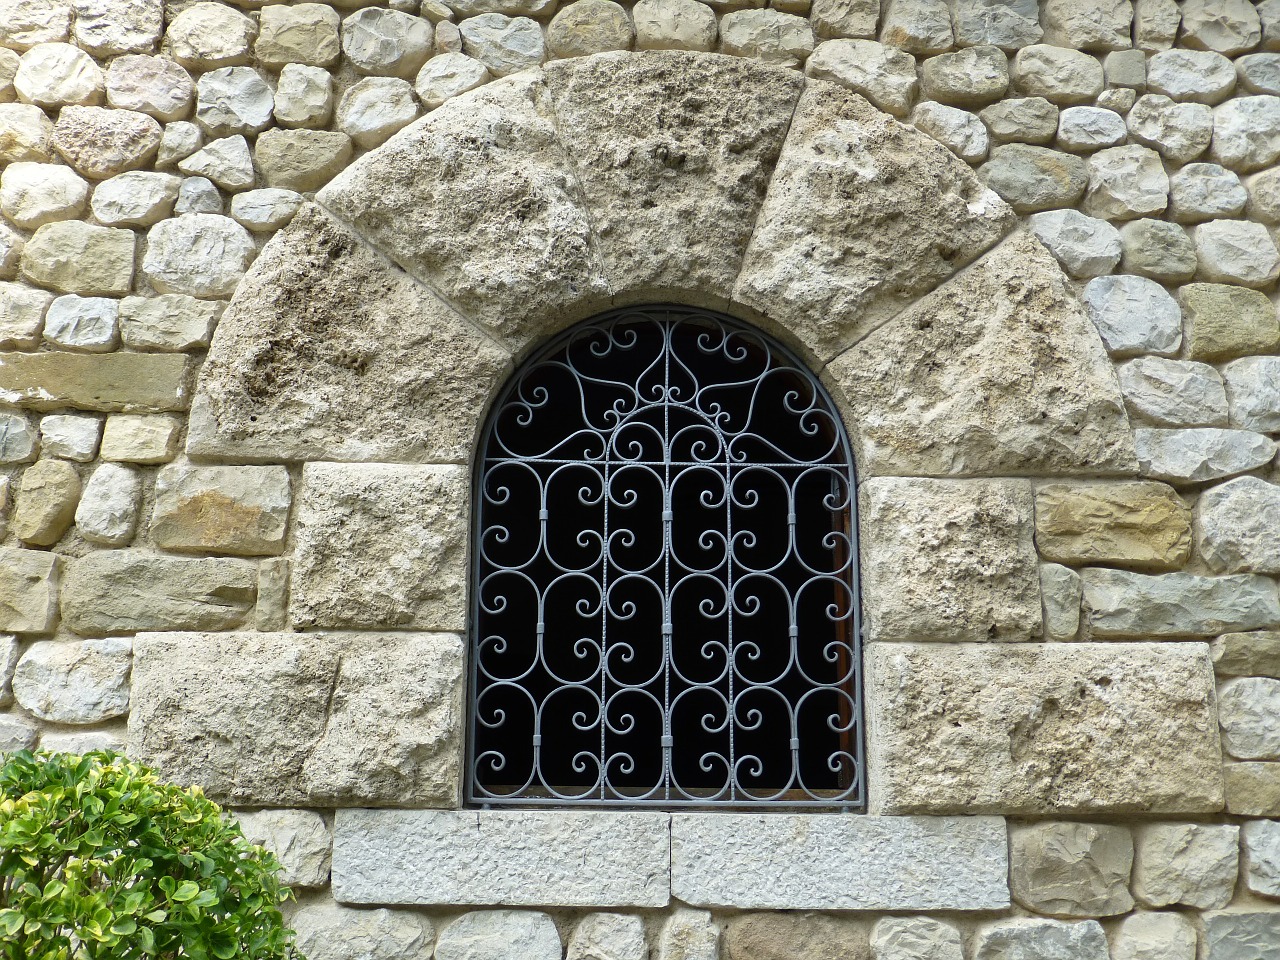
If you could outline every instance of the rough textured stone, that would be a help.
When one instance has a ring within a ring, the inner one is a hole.
[[[1228,811],[1234,815],[1280,817],[1280,763],[1229,763],[1224,769]]]
[[[715,14],[710,8],[696,0],[641,0],[631,9],[636,32],[636,47],[642,50],[685,50],[708,51],[714,47],[718,32],[718,26]]]
[[[1229,285],[1197,283],[1186,286],[1179,291],[1179,297],[1187,322],[1190,357],[1199,360],[1212,361],[1229,359],[1244,354],[1270,351],[1280,339],[1280,328],[1276,308],[1267,297],[1259,292]]]
[[[434,109],[453,97],[487,83],[492,78],[484,64],[461,53],[447,53],[433,57],[420,71],[415,80],[415,91],[426,110]]]
[[[1128,912],[1134,905],[1128,886],[1133,857],[1133,842],[1126,827],[1068,822],[1050,822],[1012,827],[1010,831],[1011,893],[1017,902],[1031,911],[1060,917],[1086,917],[1111,916]]]
[[[87,105],[100,103],[104,90],[104,78],[101,70],[89,55],[75,46],[65,43],[46,43],[33,46],[23,55],[13,82],[17,94],[23,101],[54,110],[67,105]]]
[[[0,630],[20,634],[47,632],[52,627],[57,608],[61,558],[49,552],[0,547]]]
[[[1065,47],[1092,50],[1114,50],[1129,47],[1133,7],[1129,0],[1040,0],[1041,22],[1044,28],[1044,39],[1046,43]]]
[[[752,913],[730,917],[724,932],[724,947],[728,960],[786,960],[799,954],[815,960],[868,960],[867,926],[860,918],[796,912],[782,913]]]
[[[1280,679],[1247,677],[1228,681],[1221,686],[1219,697],[1219,710],[1225,748],[1234,757],[1247,760],[1269,760],[1280,759]]]
[[[988,154],[989,136],[984,125],[976,116],[956,108],[930,102],[917,105],[911,116],[911,122],[914,127],[940,143],[968,163],[980,163]],[[1117,260],[1119,255],[1117,237]]]
[[[0,714],[0,752],[6,752],[35,749],[40,732],[36,726],[15,716]]]
[[[837,83],[865,97],[876,106],[899,117],[905,117],[909,112],[918,87],[915,59],[909,53],[869,40],[839,39],[820,43],[806,62],[805,71],[808,76]]]
[[[462,630],[465,618],[465,564],[467,481],[463,468],[436,466],[310,464],[305,466],[295,525],[295,548],[291,616],[295,627],[401,627]]]
[[[0,415],[0,463],[23,463],[36,459],[37,449],[37,432],[35,423],[25,415],[6,412]]]
[[[1182,5],[1182,41],[1191,48],[1212,50],[1230,56],[1246,52],[1260,44],[1262,37],[1260,19],[1254,5],[1246,0],[1187,0]]]
[[[162,133],[161,143],[156,155],[156,166],[160,169],[168,169],[198,150],[203,142],[203,133],[196,124],[186,121],[176,121],[167,124]]]
[[[118,344],[118,300],[105,298],[68,295],[54,299],[46,314],[44,337],[49,345],[73,350],[100,353],[113,350]]]
[[[671,895],[693,906],[757,909],[886,910],[998,910],[1008,904],[1006,837],[1001,818],[944,819],[802,815],[694,814],[671,817]]]
[[[311,960],[431,960],[435,931],[431,921],[418,913],[385,909],[359,910],[323,902],[301,907],[290,919],[290,926],[297,930],[296,946]]]
[[[1174,483],[1196,483],[1230,477],[1264,465],[1275,457],[1278,445],[1266,437],[1249,431],[1212,428],[1195,428],[1182,430],[1136,429],[1134,433],[1140,471],[1145,476]]]
[[[953,46],[953,34],[950,12],[946,0],[890,0],[882,6],[881,38],[884,42],[923,56],[929,56],[942,53]]]
[[[1272,225],[1280,223],[1280,169],[1267,170],[1246,178],[1245,184],[1249,197],[1246,213],[1249,219]]]
[[[1084,210],[1094,216],[1114,220],[1125,220],[1161,213],[1168,203],[1169,181],[1159,155],[1154,151],[1138,145],[1130,145],[1101,150],[1088,159],[1089,185],[1084,202]]]
[[[1250,632],[1225,634],[1211,642],[1211,650],[1217,676],[1253,676],[1260,675],[1280,678],[1280,631],[1256,631]]]
[[[220,137],[261,132],[272,122],[274,101],[271,90],[256,70],[249,67],[227,67],[203,74],[198,81],[196,115],[199,122],[209,134]]]
[[[54,125],[39,107],[29,104],[6,104],[0,104],[0,162],[43,162],[50,158]]]
[[[948,922],[932,918],[891,916],[878,919],[871,933],[870,943],[872,960],[963,960],[963,945],[960,932]]]
[[[297,192],[276,188],[265,188],[240,194],[232,198],[230,210],[232,218],[246,228],[256,232],[274,232],[289,223],[304,202],[303,196]]]
[[[243,190],[253,185],[256,177],[248,142],[244,136],[237,135],[211,141],[202,149],[178,163],[178,170],[192,176],[182,184],[178,213],[222,213],[222,199],[214,184],[230,191]]]
[[[161,141],[162,132],[158,121],[144,113],[91,106],[78,106],[62,108],[51,139],[52,144],[62,158],[80,173],[92,179],[103,179],[147,165],[155,156]]]
[[[332,840],[329,829],[320,815],[314,811],[285,809],[237,812],[236,818],[245,837],[251,842],[265,847],[276,856],[283,869],[280,875],[281,882],[292,887],[323,887],[329,883]]]
[[[755,9],[729,12],[722,17],[720,23],[720,52],[730,55],[757,59],[769,64],[786,67],[800,65],[813,50],[814,41],[812,29],[807,18],[771,9]]]
[[[1094,278],[1083,290],[1083,299],[1087,312],[1109,353],[1118,357],[1152,353],[1166,354],[1175,352],[1181,344],[1182,336],[1181,312],[1176,301],[1158,284],[1143,277],[1127,275]]]
[[[438,960],[556,960],[562,953],[561,941],[554,922],[547,914],[528,911],[493,910],[467,913],[445,926],[438,937],[434,957]]]
[[[852,420],[859,425],[860,466],[865,476],[904,472],[936,475],[1040,472],[1065,473],[1130,471],[1134,463],[1129,429],[1113,372],[1095,333],[1049,254],[1033,238],[1018,236],[832,362],[826,373],[846,399]]]
[[[129,708],[129,682],[131,643],[128,639],[98,639],[78,642],[60,641],[43,641],[33,644],[21,658],[14,673],[13,692],[19,704],[41,719],[68,724],[89,724],[123,715]]]
[[[459,28],[462,35],[464,52],[484,63],[494,76],[502,77],[538,66],[545,60],[546,54],[543,34],[537,22],[526,17],[513,18],[491,12],[464,20]]]
[[[1038,43],[1044,35],[1038,21],[1038,3],[1034,0],[955,0],[951,7],[956,42],[963,46],[989,44],[1005,50],[1014,50],[1027,45]]]
[[[40,422],[40,449],[47,455],[78,462],[91,462],[97,453],[102,425],[97,417],[75,414],[45,416]]]
[[[1236,67],[1241,85],[1250,93],[1269,94],[1280,94],[1280,57],[1273,53],[1261,53],[1242,57],[1237,60]]]
[[[21,254],[25,241],[23,236],[7,224],[0,222],[0,280],[11,280],[17,275]],[[3,334],[4,324],[0,322],[0,346],[4,345]],[[0,283],[0,291],[9,286],[5,283]],[[0,292],[0,297],[5,296]]]
[[[631,45],[634,33],[630,19],[625,8],[611,0],[578,0],[560,9],[547,28],[547,43],[553,56],[562,58],[584,56],[614,50],[627,50]],[[812,50],[812,36],[807,47]]]
[[[222,320],[198,390],[188,443],[192,453],[292,459],[413,460],[465,462],[484,408],[506,371],[507,355],[464,324],[431,294],[371,251],[324,213],[313,207],[305,209],[261,257]],[[354,405],[347,400],[357,390],[371,401]]]
[[[48,459],[39,461],[25,470],[17,488],[13,510],[9,520],[9,530],[26,545],[50,546],[56,543],[71,524],[81,492],[81,485],[76,469],[64,461]]]
[[[1153,913],[1141,912],[1124,918],[1116,928],[1112,946],[1112,960],[1195,960],[1197,948],[1197,932],[1190,920],[1178,913]]]
[[[1155,94],[1147,94],[1137,99],[1126,118],[1127,127],[1132,138],[1139,143],[1153,148],[1170,161],[1184,163],[1197,158],[1209,148],[1213,132],[1213,115],[1210,107],[1199,103],[1178,103],[1166,96]]]
[[[162,549],[202,553],[208,552],[249,556],[279,554],[283,550],[291,498],[289,477],[285,467],[203,466],[175,464],[160,471],[156,479],[155,500],[150,529],[153,541]]]
[[[1272,898],[1280,897],[1280,821],[1256,821],[1243,824],[1241,829],[1244,855],[1244,879],[1249,889],[1255,893]]]
[[[1249,911],[1245,909],[1232,912],[1208,913],[1204,916],[1205,930],[1205,960],[1259,960],[1266,957],[1280,939],[1280,910]]]
[[[64,221],[40,226],[23,247],[21,266],[24,276],[34,283],[60,292],[87,295],[120,295],[128,292],[133,278],[135,237],[130,231],[93,225],[75,221]]]
[[[1107,939],[1102,927],[1095,921],[1068,922],[1028,918],[1019,918],[995,922],[979,929],[976,940],[974,960],[1020,960],[1043,957],[1047,960],[1108,960],[1109,954]]]
[[[1040,565],[1040,580],[1044,618],[1044,631],[1046,639],[1054,641],[1074,640],[1079,631],[1082,593],[1081,581],[1078,573],[1065,566],[1045,563]]]
[[[433,30],[430,22],[403,12],[373,7],[361,10],[346,18],[342,25],[342,49],[348,61],[361,73],[404,78],[412,78],[431,54]]]
[[[136,532],[142,496],[142,477],[137,470],[112,463],[103,463],[97,467],[85,486],[75,513],[76,530],[86,541],[107,546],[125,546],[131,542]]]
[[[23,407],[45,410],[69,406],[74,408],[105,411],[126,410],[176,410],[186,407],[186,390],[184,382],[185,358],[123,353],[94,356],[64,352],[35,353],[0,353],[0,399]]]
[[[247,230],[228,218],[211,214],[187,214],[158,224],[149,231],[146,252],[142,261],[142,272],[159,292],[185,294],[198,297],[214,297],[232,293],[257,252],[254,243]]]
[[[289,64],[301,64],[315,66],[326,66],[336,62],[341,52],[339,37],[340,17],[330,5],[319,3],[300,3],[289,7],[277,5],[265,7],[260,15],[259,32],[254,47],[254,54],[259,61],[268,67],[279,68]]]
[[[1088,181],[1088,169],[1083,159],[1041,147],[1021,144],[1009,144],[993,148],[990,160],[981,168],[980,174],[986,183],[1020,214],[1075,205],[1084,194]]]
[[[604,296],[608,289],[590,242],[590,222],[578,190],[568,174],[574,165],[557,138],[548,91],[532,76],[494,82],[448,102],[394,142],[352,165],[319,194],[319,201],[350,223],[359,223],[361,233],[460,310],[513,343],[527,343],[536,331],[522,328],[519,317],[562,314],[567,303]],[[524,218],[512,217],[509,212],[516,207],[529,211]]]
[[[219,2],[199,2],[186,7],[171,20],[166,31],[166,43],[172,56],[185,66],[208,70],[243,63],[248,59],[252,42],[258,32],[254,20]]]
[[[811,16],[817,36],[825,38],[875,38],[881,4],[875,0],[814,0],[811,9]]]
[[[16,348],[34,349],[39,343],[46,311],[54,296],[50,293],[15,283],[0,283],[0,345],[7,349]]]
[[[1040,96],[1056,103],[1069,104],[1089,102],[1102,92],[1105,82],[1103,67],[1097,59],[1083,52],[1047,44],[1037,44],[1021,48],[1013,59],[1011,74],[1017,89],[1027,96]]]
[[[995,243],[1012,224],[1010,210],[976,180],[966,166],[944,149],[877,112],[855,95],[812,81],[802,95],[747,253],[734,298],[786,324],[821,357],[838,352]]]
[[[1213,367],[1199,362],[1170,360],[1147,356],[1120,365],[1117,372],[1130,414],[1161,426],[1178,427],[1226,426],[1227,422],[1227,396],[1222,377]]]
[[[1214,109],[1214,134],[1211,153],[1215,161],[1242,172],[1257,170],[1275,163],[1280,156],[1280,98],[1266,95],[1234,98]]]
[[[187,116],[194,100],[195,86],[190,76],[182,66],[165,57],[135,55],[119,57],[112,61],[105,78],[107,103],[112,107],[145,113],[163,122],[179,120]]]
[[[1235,886],[1238,867],[1239,826],[1223,824],[1162,823],[1141,826],[1136,830],[1133,892],[1139,901],[1150,907],[1181,906],[1207,910],[1224,906],[1231,900]]]
[[[351,137],[339,131],[299,130],[270,130],[263,133],[256,141],[255,156],[264,179],[269,186],[299,191],[311,191],[321,187],[346,166],[353,152]]]
[[[143,464],[159,464],[172,460],[176,452],[181,423],[176,417],[121,414],[116,414],[107,418],[103,433],[100,456],[104,461]]]
[[[330,118],[333,110],[333,84],[330,72],[318,67],[288,63],[281,69],[274,96],[274,115],[277,122],[285,127],[315,127],[324,126]]]
[[[1191,279],[1197,268],[1195,249],[1191,240],[1180,225],[1152,219],[1139,219],[1125,224],[1121,229],[1123,251],[1121,267],[1125,272],[1138,274],[1166,283],[1180,283]]]
[[[6,167],[0,180],[0,209],[18,228],[33,230],[46,223],[79,218],[88,201],[89,189],[88,183],[64,165],[34,163],[12,163]]]
[[[133,680],[134,706],[130,716],[130,755],[159,768],[169,780],[200,783],[220,801],[258,805],[339,805],[414,806],[455,804],[460,776],[463,668],[461,640],[452,634],[251,634],[227,635],[155,634],[136,640]],[[229,657],[239,660],[245,668],[228,673]]]
[[[860,517],[868,534],[862,539],[866,637],[872,641],[931,640],[955,641],[1026,640],[1040,636],[1041,618],[1037,562],[1032,540],[1032,501],[1029,481],[942,480],[885,478],[866,481],[861,488]]]
[[[1207,637],[1235,630],[1261,629],[1280,626],[1280,607],[1274,583],[1264,577],[1241,575],[1215,578],[1179,573],[1150,576],[1118,570],[1089,569],[1082,572],[1084,587],[1084,610],[1092,634],[1097,637]]]
[[[1266,227],[1261,224],[1230,220],[1212,220],[1199,226],[1194,232],[1200,279],[1239,284],[1250,287],[1269,286],[1280,273],[1280,254]]]
[[[657,813],[555,813],[422,810],[407,811],[341,810],[336,817],[334,851],[334,896],[343,903],[428,904],[465,904],[519,906],[665,906],[670,898],[668,816]]]
[[[1191,512],[1170,486],[1148,480],[1114,483],[1070,484],[1047,484],[1036,488],[1035,543],[1042,557],[1074,565],[1109,564],[1159,570],[1178,569],[1189,559],[1191,546]]]
[[[1185,166],[1170,178],[1169,209],[1170,215],[1179,222],[1192,223],[1215,218],[1238,216],[1243,210],[1248,198],[1247,192],[1236,175],[1215,164],[1198,163]]]
[[[1043,97],[1030,97],[1005,100],[983,109],[979,115],[988,128],[993,139],[997,142],[1023,142],[1033,144],[1045,144],[1053,139],[1057,129],[1059,117],[1059,109]]]
[[[1110,273],[1119,263],[1123,251],[1118,229],[1103,220],[1086,216],[1075,210],[1059,210],[1039,213],[1029,218],[1028,225],[1031,231],[1073,277],[1086,279]]]
[[[45,750],[81,755],[96,750],[108,750],[123,753],[125,746],[122,739],[114,729],[102,731],[82,731],[62,732],[47,728],[40,734],[40,747]]]
[[[25,49],[37,43],[67,40],[73,10],[71,4],[57,0],[7,0],[0,9],[0,43],[19,49]]]
[[[1280,547],[1274,532],[1280,525],[1280,488],[1257,477],[1242,477],[1213,488],[1202,494],[1197,504],[1197,551],[1212,571],[1232,573],[1253,572],[1280,573]]]
[[[1280,359],[1273,357],[1247,357],[1225,365],[1222,372],[1230,405],[1230,418],[1233,425],[1262,432],[1280,432]]]
[[[1151,92],[1167,96],[1175,100],[1216,105],[1230,95],[1236,83],[1236,72],[1230,60],[1218,53],[1209,51],[1170,50],[1156,53],[1147,62],[1147,85]]]
[[[132,172],[122,174],[99,184],[94,192],[92,207],[94,217],[101,223],[108,226],[149,226],[171,215],[181,182],[179,178],[170,174],[151,172]]]
[[[567,946],[567,960],[647,960],[648,952],[643,922],[640,917],[634,915],[610,913],[589,913],[575,925]]]
[[[120,303],[120,319],[121,333],[125,344],[135,349],[163,351],[183,351],[207,346],[215,324],[222,312],[221,304],[197,300],[182,294],[167,294],[153,297],[126,297]]]
[[[1221,757],[1213,697],[1213,677],[1206,646],[1187,644],[1074,644],[956,646],[872,644],[867,649],[871,810],[887,813],[1083,813],[1106,811],[1217,811],[1222,805]]]
[[[1060,115],[1057,137],[1057,145],[1066,150],[1084,152],[1116,146],[1125,142],[1128,133],[1124,118],[1112,110],[1096,107],[1079,106],[1066,108]]]

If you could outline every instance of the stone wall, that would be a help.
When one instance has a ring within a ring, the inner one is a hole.
[[[1280,424],[1280,251],[1280,4],[1275,0],[824,0],[638,0],[455,0],[320,3],[0,0],[0,749],[121,747],[243,811],[246,832],[279,850],[303,901],[294,918],[309,956],[486,960],[835,960],[1260,960],[1280,955],[1280,501],[1275,462]],[[486,407],[519,359],[558,330],[609,305],[657,298],[709,304],[765,326],[820,371],[845,412],[859,462],[871,812],[868,816],[460,811],[469,466]]]

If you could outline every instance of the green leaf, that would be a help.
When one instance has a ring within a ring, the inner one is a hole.
[[[171,897],[175,902],[184,903],[193,899],[200,893],[200,887],[196,882],[189,880],[183,880],[177,887],[171,895]]]

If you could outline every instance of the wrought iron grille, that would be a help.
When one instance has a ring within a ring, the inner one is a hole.
[[[861,808],[864,801],[860,651],[853,470],[848,440],[830,398],[815,377],[785,349],[725,315],[682,307],[654,306],[614,311],[571,330],[523,365],[498,401],[484,435],[476,492],[467,800],[479,804],[757,805]]]

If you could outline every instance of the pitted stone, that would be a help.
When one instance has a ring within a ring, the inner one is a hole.
[[[1212,670],[1205,645],[1145,643],[975,645],[871,644],[866,652],[872,811],[887,813],[1091,813],[1131,811],[1217,811],[1222,804],[1221,754],[1214,705]]]
[[[319,902],[305,906],[295,912],[289,921],[290,926],[297,929],[296,946],[311,960],[351,960],[355,956],[361,960],[430,960],[436,931],[430,919],[412,911],[380,909],[372,910],[353,909],[329,903]]]
[[[463,657],[461,638],[450,634],[219,634],[159,633],[136,638],[128,754],[161,770],[167,780],[200,784],[218,801],[259,806],[336,805],[423,806],[455,805],[461,768]],[[244,666],[235,672],[225,669],[232,658]]]
[[[1247,575],[1208,577],[1185,573],[1150,575],[1098,568],[1082,570],[1085,618],[1093,636],[1103,638],[1205,638],[1232,631],[1280,627],[1280,604],[1275,583],[1266,577]]]
[[[629,914],[594,912],[583,917],[574,928],[567,946],[567,960],[647,960],[649,953],[643,921],[639,916]]]
[[[826,374],[847,402],[861,452],[860,467],[866,475],[921,474],[1130,473],[1136,465],[1131,434],[1112,367],[1096,334],[1054,260],[1035,239],[1020,234],[832,362]]]
[[[834,916],[820,913],[788,911],[784,912],[761,912],[740,914],[729,919],[724,931],[724,945],[728,960],[790,960],[801,955],[808,960],[868,960],[868,934],[866,922],[857,916]]]
[[[109,109],[95,106],[64,107],[60,112],[51,142],[59,155],[84,176],[94,179],[104,179],[126,171],[143,167],[155,157],[161,141],[162,133],[159,123],[149,115],[133,111]]]

